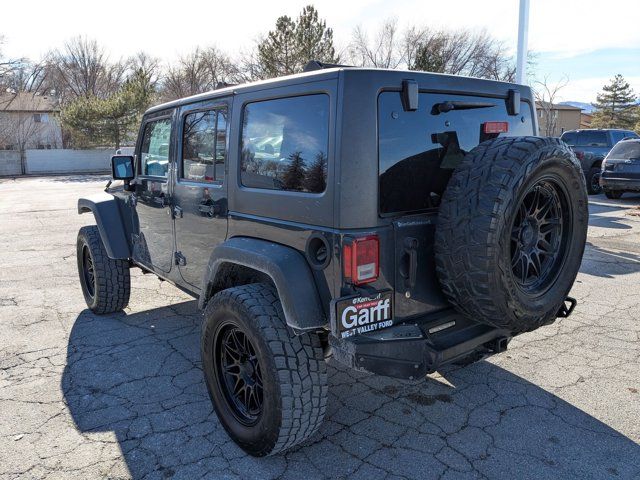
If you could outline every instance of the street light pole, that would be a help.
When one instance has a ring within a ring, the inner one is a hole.
[[[519,9],[518,41],[517,52],[516,75],[516,83],[521,84],[525,84],[527,79],[526,76],[528,32],[529,14],[529,0],[520,0]]]

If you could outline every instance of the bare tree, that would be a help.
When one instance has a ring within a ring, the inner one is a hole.
[[[215,47],[210,47],[203,50],[197,48],[194,52],[180,58],[177,65],[169,67],[164,78],[162,88],[162,96],[164,101],[196,94],[214,89],[220,84],[235,83],[242,78],[239,68],[228,56]]]
[[[378,68],[397,68],[406,63],[405,52],[402,51],[402,46],[399,37],[396,18],[385,20],[378,31],[370,38],[367,32],[360,26],[356,27],[353,32],[352,39],[347,51],[347,55],[351,63],[360,66],[366,66]]]
[[[557,111],[555,104],[557,98],[558,92],[568,84],[568,79],[565,75],[559,82],[553,84],[549,82],[548,78],[546,75],[543,80],[534,82],[533,90],[536,101],[536,107],[538,112],[540,128],[540,133],[545,136],[556,136],[557,120]]]
[[[63,49],[54,51],[48,56],[49,84],[64,105],[69,100],[80,97],[88,98],[92,97],[103,98],[115,92],[122,85],[128,66],[123,62],[110,62],[105,50],[96,41],[81,37],[75,37],[66,43]]]

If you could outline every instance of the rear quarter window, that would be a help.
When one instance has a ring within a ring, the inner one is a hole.
[[[508,132],[499,135],[516,136],[534,134],[530,106],[526,102],[522,102],[519,116],[508,116],[505,99],[446,94],[420,93],[418,111],[403,111],[400,92],[383,92],[378,96],[379,154],[379,211],[381,215],[415,212],[437,207],[453,171],[465,154],[483,141],[499,134],[484,134],[481,127],[484,122],[508,122]],[[448,101],[475,102],[487,103],[490,107],[435,113],[434,105]]]
[[[326,189],[329,130],[329,96],[325,94],[311,95],[283,98],[250,103],[244,107],[242,130],[241,181],[243,186],[257,188],[315,193],[322,193]]]

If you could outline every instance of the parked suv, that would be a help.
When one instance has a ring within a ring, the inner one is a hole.
[[[537,137],[532,93],[526,86],[484,80],[407,71],[323,67],[316,63],[315,70],[297,75],[218,90],[153,107],[143,117],[134,156],[113,156],[113,178],[125,181],[95,197],[78,199],[78,211],[94,213],[97,226],[82,227],[77,238],[79,278],[88,307],[99,315],[123,309],[129,303],[131,267],[151,272],[194,296],[204,311],[201,346],[203,372],[218,417],[230,436],[248,453],[258,456],[280,452],[306,439],[318,428],[325,414],[328,387],[325,359],[330,356],[352,368],[415,381],[449,362],[473,360],[505,350],[510,338],[570,314],[576,301],[567,297],[577,274],[585,244],[588,218],[586,190],[579,163],[569,147],[557,139]]]
[[[613,129],[586,129],[584,130],[573,130],[564,132],[560,138],[572,148],[580,162],[586,179],[587,189],[589,194],[598,194],[602,192],[602,188],[599,181],[602,164],[602,161],[617,142],[627,138],[640,138],[635,132],[629,130]]]
[[[623,193],[630,191],[640,192],[640,139],[626,139],[615,145],[603,161],[602,166],[602,173],[600,179],[600,183],[607,197],[611,199],[617,199],[621,197]]]

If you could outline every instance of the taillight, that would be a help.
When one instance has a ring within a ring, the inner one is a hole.
[[[357,285],[373,282],[379,277],[379,240],[376,235],[369,236],[351,239],[346,238],[343,247],[343,269],[345,281]]]
[[[482,125],[483,129],[483,133],[487,134],[506,133],[508,132],[509,124],[508,122],[497,122],[484,122]]]
[[[582,151],[574,151],[574,152],[576,156],[579,160],[584,160],[584,152]]]

